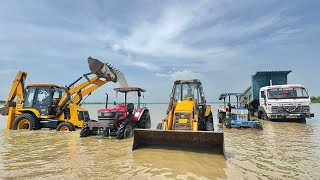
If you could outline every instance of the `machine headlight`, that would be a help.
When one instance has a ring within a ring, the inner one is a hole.
[[[103,116],[105,114],[102,112],[98,112],[98,116]]]

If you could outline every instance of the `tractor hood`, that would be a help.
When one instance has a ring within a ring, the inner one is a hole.
[[[111,108],[109,108],[99,109],[98,112],[118,112],[122,111],[122,112],[127,110],[127,106],[125,105],[118,105],[118,106]]]

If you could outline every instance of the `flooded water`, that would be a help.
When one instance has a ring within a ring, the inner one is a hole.
[[[5,131],[6,117],[0,116],[0,178],[37,179],[47,178],[54,179],[73,179],[77,178],[86,179],[90,178],[117,179],[271,179],[320,179],[320,104],[313,104],[312,109],[316,117],[304,124],[296,123],[284,123],[263,121],[263,131],[247,129],[224,129],[225,139],[226,159],[220,155],[194,152],[153,149],[140,149],[136,151],[131,151],[132,139],[120,140],[98,137],[79,138],[79,130],[72,132],[58,132],[51,130],[27,131]],[[150,110],[153,129],[164,117],[167,105],[153,104],[148,106]],[[96,112],[102,105],[84,105],[89,111],[92,119],[97,119]],[[213,104],[213,112],[216,113],[217,105]]]

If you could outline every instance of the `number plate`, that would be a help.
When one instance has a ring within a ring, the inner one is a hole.
[[[187,123],[187,119],[179,119],[179,124],[183,124]]]

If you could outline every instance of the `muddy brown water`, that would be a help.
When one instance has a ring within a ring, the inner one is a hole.
[[[120,140],[98,137],[79,138],[79,130],[72,132],[58,132],[51,130],[27,131],[5,131],[6,117],[0,115],[0,179],[41,179],[45,178],[56,179],[92,179],[222,179],[320,179],[320,104],[312,104],[312,111],[315,112],[316,118],[308,119],[305,124],[297,123],[275,122],[263,121],[263,131],[248,129],[223,129],[225,136],[226,159],[221,155],[206,153],[200,153],[178,150],[154,149],[140,149],[136,151],[131,151],[132,139]],[[164,116],[167,106],[162,104],[150,104],[150,109],[153,129],[157,124]],[[84,106],[89,110],[92,119],[97,119],[96,111],[104,105],[93,104]],[[213,111],[216,117],[217,104],[213,104]],[[215,128],[219,129],[216,123]]]

